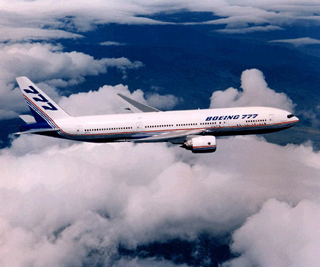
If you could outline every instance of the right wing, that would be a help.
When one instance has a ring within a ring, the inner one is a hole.
[[[198,130],[184,130],[169,132],[161,134],[154,135],[150,137],[142,138],[134,140],[133,142],[137,143],[152,142],[162,142],[166,141],[168,142],[175,143],[181,140],[182,139],[188,139],[189,136],[199,135],[205,132],[205,130],[201,129],[202,130],[196,129]]]
[[[128,109],[135,113],[152,112],[159,112],[161,111],[157,109],[147,105],[143,104],[125,96],[119,93],[117,95],[126,102],[126,103],[129,107]]]

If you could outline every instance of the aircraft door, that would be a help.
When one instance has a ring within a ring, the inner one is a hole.
[[[273,125],[275,121],[275,117],[274,114],[269,114],[269,122],[270,126],[272,123]]]
[[[136,126],[136,130],[137,132],[141,132],[143,128],[143,126],[142,122],[137,122]]]
[[[83,134],[82,127],[82,125],[77,125],[76,128],[76,134],[79,135]]]

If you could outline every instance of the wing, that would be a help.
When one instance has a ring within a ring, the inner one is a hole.
[[[134,140],[133,142],[137,143],[152,142],[160,142],[183,143],[187,138],[196,135],[204,134],[205,130],[201,130],[197,129],[198,130],[185,130],[170,132],[169,133],[167,132],[162,134],[154,135],[150,137],[143,138]]]
[[[122,99],[124,100],[129,107],[128,109],[135,113],[152,112],[159,112],[161,111],[150,106],[143,104],[125,96],[119,93],[117,95]]]

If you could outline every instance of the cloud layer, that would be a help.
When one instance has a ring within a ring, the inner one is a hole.
[[[195,241],[200,233],[207,232],[214,236],[229,233],[239,227],[234,236],[233,251],[242,254],[232,265],[239,266],[238,262],[257,264],[272,266],[267,260],[280,250],[279,260],[286,254],[294,253],[289,246],[284,250],[284,244],[276,240],[294,240],[297,236],[296,227],[300,227],[299,239],[296,244],[302,259],[309,258],[318,264],[319,258],[313,226],[317,215],[311,212],[319,204],[319,153],[313,152],[311,147],[290,145],[283,147],[268,143],[261,139],[249,138],[218,139],[219,152],[209,155],[194,155],[178,147],[168,147],[164,144],[144,144],[140,145],[122,144],[105,144],[99,145],[71,143],[33,136],[22,136],[14,141],[12,147],[1,151],[0,160],[2,166],[0,198],[5,205],[0,207],[1,227],[0,232],[2,237],[0,261],[3,265],[18,266],[29,263],[34,266],[80,265],[84,262],[102,261],[106,265],[112,264],[114,258],[119,257],[117,247],[121,245],[132,250],[138,245],[178,238]],[[298,206],[296,215],[287,217],[291,207],[278,201],[268,202],[273,198]],[[279,237],[274,230],[281,224],[287,230]],[[248,216],[256,213],[244,226],[240,227]],[[97,259],[90,258],[92,251],[97,251]],[[305,209],[312,213],[307,215]]]
[[[11,1],[1,0],[1,21],[2,27],[0,40],[4,42],[14,42],[24,40],[40,40],[56,38],[81,38],[81,32],[89,31],[100,25],[109,23],[132,24],[164,24],[169,23],[149,18],[154,14],[160,13],[185,11],[200,12],[210,12],[219,18],[205,23],[219,25],[225,27],[219,31],[226,33],[245,33],[257,31],[266,31],[279,30],[288,25],[302,25],[306,22],[315,25],[319,24],[320,7],[318,2],[313,0],[306,0],[292,1],[288,0],[266,1],[256,1],[246,0],[241,2],[228,0],[214,1],[201,0],[196,2],[181,0],[152,2],[144,0],[132,1],[116,0],[108,1],[96,0],[89,3],[85,1],[54,1],[50,0],[34,1]]]
[[[250,217],[244,225],[234,233],[234,242],[232,246],[233,251],[242,255],[224,266],[235,266],[239,267],[252,266],[317,266],[319,259],[318,252],[320,248],[319,242],[320,236],[318,223],[320,219],[320,206],[318,201],[317,203],[307,200],[301,201],[299,204],[293,207],[284,202],[279,202],[273,198],[265,203],[261,210],[256,214]]]
[[[310,144],[280,146],[255,137],[238,137],[218,140],[218,151],[213,154],[195,155],[177,146],[168,146],[164,144],[94,144],[78,143],[37,136],[21,136],[13,140],[12,147],[0,150],[1,179],[0,184],[0,216],[0,265],[11,266],[31,265],[36,267],[66,265],[78,266],[87,265],[120,266],[124,263],[130,266],[174,266],[165,260],[143,259],[124,257],[118,251],[119,245],[131,250],[141,245],[176,239],[194,241],[204,232],[216,237],[234,233],[232,251],[241,255],[225,265],[230,266],[272,266],[276,263],[303,266],[302,262],[314,267],[319,261],[316,222],[319,216],[319,185],[320,154],[312,149]],[[105,86],[98,91],[79,94],[61,99],[61,104],[73,105],[73,111],[81,114],[82,102],[90,103],[113,91],[128,94],[128,87],[120,85],[115,87]],[[244,71],[254,80],[261,82],[261,71]],[[144,93],[137,91],[131,95],[137,99],[142,99]],[[265,86],[264,93],[274,95],[274,91]],[[296,240],[285,247],[284,240]],[[109,112],[117,112],[116,107],[111,105]],[[255,98],[264,98],[265,94],[258,94]],[[103,112],[93,108],[94,113]],[[243,88],[248,87],[243,80]]]
[[[291,39],[287,39],[273,40],[269,42],[271,43],[286,43],[291,44],[298,47],[298,46],[313,45],[320,45],[320,40],[308,37],[306,37],[302,38]]]

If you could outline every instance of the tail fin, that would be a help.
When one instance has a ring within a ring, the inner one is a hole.
[[[40,89],[26,77],[18,77],[16,79],[22,92],[29,107],[35,119],[38,124],[46,124],[52,128],[56,128],[57,126],[54,121],[60,119],[71,117],[60,107],[48,96]]]

